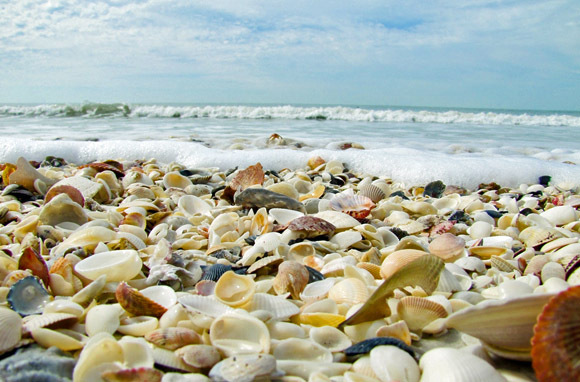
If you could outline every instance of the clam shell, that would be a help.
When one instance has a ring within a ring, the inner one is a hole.
[[[54,226],[66,222],[81,225],[88,221],[88,216],[83,207],[74,201],[66,194],[63,193],[56,196],[46,204],[45,204],[40,213],[39,220],[44,224]]]
[[[369,293],[366,284],[358,278],[346,278],[332,286],[328,293],[328,297],[333,300],[338,304],[344,303],[351,306],[356,304],[363,303],[368,299]]]
[[[326,298],[330,290],[335,283],[335,280],[332,278],[322,280],[318,281],[308,284],[300,294],[300,299],[306,303],[309,303]]]
[[[576,380],[580,379],[580,372],[579,363],[580,355],[577,344],[580,339],[579,325],[580,321],[578,306],[580,299],[580,286],[574,286],[550,299],[543,309],[534,328],[534,334],[532,340],[532,364],[537,377],[541,381]]]
[[[117,330],[120,325],[120,318],[123,311],[122,307],[117,304],[109,304],[105,305],[98,305],[93,307],[87,312],[85,320],[85,331],[90,337],[102,332],[112,334]]]
[[[29,333],[35,329],[39,328],[43,328],[70,327],[78,321],[78,317],[72,314],[66,313],[44,313],[40,315],[31,315],[24,318],[22,328],[23,333]]]
[[[347,249],[356,243],[360,242],[363,238],[362,234],[356,231],[349,230],[349,231],[340,232],[336,234],[331,238],[330,242],[336,244],[339,248],[343,249]]]
[[[269,215],[276,221],[281,225],[285,225],[289,223],[293,220],[299,217],[304,216],[304,213],[298,211],[287,209],[273,208],[269,210]]]
[[[186,309],[197,313],[201,313],[210,317],[218,317],[226,313],[235,311],[232,307],[218,301],[212,296],[189,295],[178,298],[178,300]]]
[[[102,275],[106,275],[109,282],[127,281],[138,275],[141,270],[142,262],[137,251],[133,250],[118,250],[112,251],[97,253],[82,260],[74,266],[76,272],[90,280],[95,280]]]
[[[234,357],[227,358],[219,362],[213,366],[209,373],[210,379],[218,381],[227,381],[250,382],[255,380],[270,379],[268,376],[276,371],[277,362],[274,356],[267,354],[249,354],[247,355],[238,355]]]
[[[184,189],[187,187],[192,185],[192,182],[186,177],[182,175],[177,171],[173,171],[175,172],[170,172],[166,174],[163,178],[163,185],[167,188],[175,188]]]
[[[286,373],[286,376],[295,376],[303,379],[308,381],[311,374],[320,373],[328,378],[342,376],[351,368],[352,364],[348,363],[335,362],[329,363],[324,363],[312,361],[280,360],[277,363],[277,367],[281,370]]]
[[[307,215],[292,220],[288,225],[288,229],[295,231],[299,231],[306,232],[308,235],[313,237],[323,235],[331,235],[335,231],[336,227],[332,224],[325,220],[311,215]]]
[[[411,345],[411,334],[408,326],[405,321],[401,320],[389,325],[383,326],[376,330],[376,337],[393,337],[398,339],[402,341],[407,345]]]
[[[330,207],[336,211],[342,212],[355,218],[356,219],[362,219],[369,215],[371,211],[375,206],[371,199],[363,195],[354,195],[354,194],[351,188],[341,193],[335,195],[330,200]]]
[[[250,166],[243,170],[238,171],[230,183],[229,187],[230,187],[234,190],[242,191],[247,188],[253,185],[259,185],[263,184],[264,180],[264,172],[261,164],[257,162],[257,164]]]
[[[109,201],[110,195],[105,188],[103,184],[91,180],[82,176],[73,176],[62,179],[55,184],[54,183],[53,187],[64,186],[64,185],[71,186],[75,188],[80,191],[85,200],[89,199],[93,199],[99,203]]]
[[[533,294],[504,300],[491,300],[482,302],[472,307],[458,311],[448,317],[446,323],[447,327],[456,329],[475,337],[495,348],[513,352],[510,358],[530,360],[530,353],[531,348],[530,341],[533,335],[533,328],[537,317],[543,307],[553,295],[549,294]]]
[[[73,377],[73,381],[84,381],[96,379],[100,379],[101,373],[109,369],[118,370],[121,368],[116,364],[121,364],[124,360],[123,349],[113,337],[113,336],[107,333],[102,333],[89,340],[85,345],[74,368]]]
[[[561,226],[572,222],[578,220],[576,211],[573,206],[558,206],[548,209],[539,215],[548,220],[556,226]]]
[[[421,358],[419,364],[422,371],[421,380],[426,382],[446,380],[447,381],[491,381],[504,382],[507,380],[487,362],[476,356],[466,352],[450,348],[437,348],[427,351]]]
[[[11,350],[20,342],[22,333],[22,319],[20,315],[12,310],[0,306],[0,355]]]
[[[211,368],[221,360],[221,356],[217,350],[213,346],[198,344],[193,345],[187,345],[175,351],[177,356],[181,358],[186,364],[199,369],[206,368]]]
[[[314,327],[310,329],[309,334],[310,339],[315,343],[327,349],[332,352],[336,352],[341,351],[347,348],[353,344],[349,337],[345,335],[342,331],[330,326],[324,326],[322,327]]]
[[[378,376],[381,381],[386,382],[393,381],[418,382],[420,377],[420,371],[419,366],[412,356],[403,350],[395,346],[386,345],[373,348],[370,352],[370,362],[373,372]]]
[[[385,193],[382,189],[377,186],[373,184],[369,184],[360,188],[359,195],[365,196],[369,198],[372,202],[377,203],[381,200],[385,198],[386,194]]]
[[[120,325],[117,331],[123,334],[137,337],[141,337],[149,333],[158,328],[159,324],[159,320],[157,318],[150,316],[137,316],[135,317],[131,317],[125,318],[120,321]]]
[[[273,352],[274,357],[278,360],[310,361],[325,363],[330,363],[334,360],[331,351],[315,342],[307,339],[290,338],[281,341],[277,344]]]
[[[200,344],[202,343],[202,339],[200,335],[191,329],[180,327],[170,327],[168,328],[160,328],[147,333],[144,338],[151,343],[169,350],[175,350],[184,346],[189,345]]]
[[[267,327],[263,322],[247,314],[229,313],[225,313],[213,321],[210,328],[210,338],[211,344],[227,357],[236,355],[262,353],[268,353],[270,349],[270,335]]]
[[[31,335],[37,343],[46,348],[53,346],[55,346],[63,351],[74,351],[83,348],[84,344],[84,336],[77,332],[73,331],[61,331],[43,328],[36,328],[30,332]]]
[[[251,300],[255,292],[255,281],[249,276],[238,275],[232,271],[228,271],[222,275],[215,286],[214,295],[217,300],[232,307],[240,307],[248,304]]]
[[[361,223],[350,215],[337,211],[327,210],[325,211],[319,212],[313,216],[317,217],[329,222],[335,226],[337,230],[342,230],[355,227]]]

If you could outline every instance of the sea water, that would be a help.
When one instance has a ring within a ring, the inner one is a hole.
[[[524,183],[536,183],[539,176],[550,175],[553,183],[570,188],[580,183],[580,121],[580,112],[421,108],[334,106],[210,105],[142,105],[85,103],[78,105],[0,105],[0,162],[14,162],[20,155],[30,160],[41,160],[50,155],[80,164],[95,160],[114,159],[134,160],[155,158],[163,163],[178,162],[189,167],[242,168],[259,162],[267,169],[297,168],[305,166],[308,158],[317,155],[327,160],[341,160],[348,169],[359,173],[386,177],[409,184],[422,184],[435,180],[466,187],[473,187],[482,182],[493,182],[514,187]]]

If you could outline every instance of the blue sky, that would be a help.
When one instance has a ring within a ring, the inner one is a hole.
[[[148,0],[136,1],[52,0],[46,1],[0,0],[0,103],[102,102],[263,103],[286,104],[312,103],[362,105],[391,105],[580,110],[580,2],[576,0],[466,1],[462,0],[422,1],[358,0],[354,2],[320,1],[238,1]]]

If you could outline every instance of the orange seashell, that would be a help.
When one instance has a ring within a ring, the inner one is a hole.
[[[4,185],[8,185],[9,183],[9,176],[17,169],[15,165],[10,163],[6,163],[2,171],[2,180]]]
[[[66,258],[62,257],[57,260],[54,263],[51,267],[49,272],[53,274],[57,274],[61,276],[66,282],[72,283],[73,281],[74,271],[72,262]]]
[[[154,368],[146,367],[139,367],[137,368],[124,369],[115,371],[106,371],[101,374],[101,378],[106,382],[159,382],[162,380],[163,374],[162,372]]]
[[[115,295],[120,305],[128,312],[134,315],[139,316],[143,315],[148,316],[153,316],[157,318],[161,317],[167,310],[165,307],[150,299],[137,290],[131,287],[125,282],[121,282],[116,290]]]
[[[239,171],[230,183],[229,187],[235,190],[242,191],[250,186],[258,184],[263,184],[264,178],[264,172],[261,164],[257,163],[256,165],[250,166],[244,170]]]
[[[24,249],[23,254],[19,257],[18,268],[21,270],[30,270],[34,276],[36,276],[43,281],[43,283],[48,289],[49,281],[49,274],[48,267],[43,257],[38,254],[32,248],[28,247]]]
[[[310,236],[318,236],[327,234],[330,235],[335,231],[336,227],[329,222],[323,219],[309,215],[299,217],[292,220],[288,225],[288,229],[295,231],[302,231],[306,232]]]
[[[309,158],[307,162],[307,165],[313,170],[322,165],[326,163],[326,161],[322,158],[319,156],[316,156]]]
[[[352,189],[348,189],[348,190],[335,195],[330,201],[331,208],[337,211],[345,213],[357,219],[362,219],[369,215],[371,211],[375,206],[375,205],[371,199],[362,195],[354,195]]]
[[[81,192],[76,188],[70,185],[58,185],[50,188],[47,192],[44,199],[45,204],[47,203],[58,194],[64,193],[68,195],[72,201],[80,205],[80,206],[84,206],[84,198]]]
[[[201,344],[204,342],[198,333],[191,329],[183,327],[169,327],[167,328],[162,328],[154,330],[144,336],[146,340],[160,347],[170,350],[175,350],[187,345]]]
[[[323,196],[326,189],[324,185],[320,184],[313,190],[310,193],[302,195],[299,197],[299,201],[303,201],[309,199],[317,199]]]
[[[532,363],[536,376],[540,382],[549,381],[580,381],[580,349],[578,345],[580,341],[580,295],[580,286],[573,286],[551,298],[544,307],[534,327],[534,335],[532,339]]]

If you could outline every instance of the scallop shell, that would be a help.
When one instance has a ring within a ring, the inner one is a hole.
[[[232,180],[229,185],[233,190],[237,190],[242,191],[250,186],[255,185],[259,185],[263,184],[264,180],[264,172],[261,164],[257,162],[257,164],[250,166],[243,170],[238,171],[236,175]]]
[[[23,316],[40,313],[45,305],[51,300],[51,297],[38,278],[34,276],[28,276],[18,281],[11,286],[7,296],[7,300],[11,308],[18,313]]]
[[[407,324],[404,320],[401,320],[389,325],[383,326],[376,330],[376,337],[393,337],[398,339],[402,341],[407,345],[411,345],[411,334],[409,328]]]
[[[377,186],[373,184],[369,184],[360,188],[359,195],[361,195],[369,198],[372,202],[377,203],[386,197],[385,193],[382,189]]]
[[[142,266],[142,262],[137,251],[133,250],[117,250],[97,253],[82,260],[75,265],[75,271],[84,277],[90,280],[94,280],[103,275],[107,275],[107,281],[112,282],[125,281],[130,280],[139,274]]]
[[[309,303],[326,298],[330,290],[335,283],[335,281],[332,277],[328,279],[326,279],[310,283],[303,290],[300,295],[300,299],[306,303]]]
[[[125,282],[120,282],[116,290],[115,295],[120,305],[128,312],[134,315],[139,316],[143,315],[146,316],[160,317],[167,311],[166,307],[149,298],[143,293],[131,287]]]
[[[299,308],[291,302],[280,296],[275,296],[265,293],[256,293],[253,297],[250,309],[251,311],[264,310],[270,312],[272,316],[272,320],[286,320],[300,312]]]
[[[502,356],[517,359],[530,360],[530,341],[533,335],[533,329],[536,319],[542,308],[553,295],[549,294],[533,294],[504,300],[491,300],[482,302],[472,307],[458,311],[449,316],[446,323],[447,327],[456,329],[480,339],[485,345],[489,345],[488,349],[492,351],[502,351]]]
[[[247,314],[230,313],[226,313],[215,319],[212,323],[210,329],[210,338],[211,344],[217,348],[221,353],[228,357],[236,355],[262,353],[268,353],[270,349],[270,335],[267,327],[263,322]]]
[[[549,381],[580,380],[579,360],[580,356],[577,345],[580,338],[578,327],[580,320],[578,305],[580,301],[580,286],[574,286],[550,299],[543,309],[534,328],[534,334],[532,340],[532,365],[539,381]]]
[[[338,304],[344,303],[351,306],[357,304],[364,303],[368,299],[369,295],[367,287],[365,283],[359,279],[355,278],[346,278],[332,286],[327,296]]]
[[[336,211],[345,213],[357,219],[362,219],[369,215],[371,211],[375,206],[371,199],[362,195],[354,195],[352,189],[348,189],[348,190],[335,195],[330,201],[330,207]]]
[[[201,313],[210,317],[218,317],[226,313],[234,312],[233,308],[216,300],[213,296],[188,295],[179,298],[178,300],[186,309],[196,313]]]
[[[169,350],[175,350],[184,346],[198,344],[202,343],[202,339],[200,335],[191,329],[180,327],[170,327],[168,328],[162,328],[151,331],[144,336],[146,340],[156,345]]]
[[[437,237],[429,244],[428,248],[430,253],[441,258],[443,260],[447,262],[453,262],[455,261],[464,255],[465,247],[465,241],[460,237],[454,235],[450,233],[445,233]]]
[[[227,271],[217,282],[214,292],[215,298],[219,301],[231,307],[242,307],[250,302],[255,292],[255,281],[249,276],[238,275],[232,271]]]
[[[0,355],[11,350],[20,342],[22,333],[22,319],[20,315],[12,310],[0,306]]]
[[[406,296],[400,300],[397,306],[397,312],[400,318],[406,322],[410,330],[416,332],[421,332],[428,324],[437,319],[447,317],[447,312],[442,305],[426,298],[411,296]]]
[[[426,382],[447,380],[445,381],[482,381],[505,382],[506,380],[497,370],[485,361],[478,357],[467,352],[451,348],[445,348],[441,347],[427,351],[421,358],[419,364],[422,371],[421,380]]]

